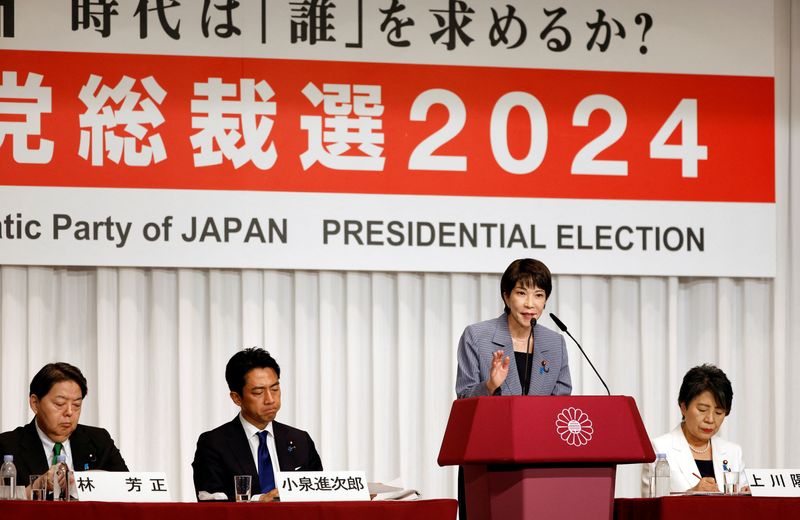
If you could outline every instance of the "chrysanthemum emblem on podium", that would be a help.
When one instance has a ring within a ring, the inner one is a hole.
[[[563,441],[570,445],[578,447],[586,445],[591,441],[593,433],[593,427],[592,422],[587,414],[580,409],[571,407],[562,410],[558,415],[556,419],[556,427],[557,433]]]

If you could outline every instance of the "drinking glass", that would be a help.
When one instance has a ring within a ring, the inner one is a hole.
[[[29,480],[31,492],[31,500],[36,501],[40,501],[45,499],[47,480],[39,475],[30,475]]]
[[[725,471],[724,474],[724,493],[727,495],[734,495],[738,494],[739,488],[739,471]]]
[[[238,475],[234,476],[235,498],[235,502],[245,502],[249,501],[251,493],[251,481],[252,479],[250,475]]]

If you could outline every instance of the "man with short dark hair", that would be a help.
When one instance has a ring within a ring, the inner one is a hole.
[[[279,472],[296,471],[322,471],[322,464],[313,441],[307,432],[285,425],[274,420],[281,404],[280,383],[280,368],[274,358],[261,348],[249,348],[238,352],[228,361],[225,374],[232,401],[240,408],[240,412],[232,421],[200,435],[192,467],[195,488],[198,498],[213,499],[215,494],[224,493],[229,501],[234,499],[234,475],[251,475],[251,492],[263,501],[271,500],[278,495],[275,477]]]
[[[28,484],[29,475],[45,475],[59,454],[64,454],[69,468],[79,471],[94,469],[113,471],[128,471],[127,466],[109,434],[105,429],[78,424],[84,399],[88,391],[86,379],[78,368],[67,363],[60,362],[44,365],[30,382],[29,404],[35,415],[31,422],[14,430],[0,434],[0,455],[12,454],[17,471],[17,482]]]

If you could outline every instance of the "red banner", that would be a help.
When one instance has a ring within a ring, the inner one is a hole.
[[[1,185],[148,188],[602,199],[754,202],[774,202],[774,89],[772,77],[758,77],[551,70],[226,58],[0,51],[4,73],[2,103],[23,106],[33,99],[9,99],[10,70],[21,87],[41,74],[40,86],[51,89],[52,109],[27,118],[41,117],[40,134],[6,132],[0,151]],[[12,148],[40,149],[42,139],[52,142],[51,158],[40,165],[16,159]],[[225,130],[200,135],[215,111]],[[0,125],[11,127],[25,118],[2,109]],[[220,142],[226,135],[231,153],[219,155]],[[28,141],[11,146],[14,139]]]

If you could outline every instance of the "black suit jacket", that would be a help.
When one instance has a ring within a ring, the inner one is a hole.
[[[129,471],[120,453],[109,434],[105,429],[83,425],[79,424],[69,438],[74,470],[79,471],[94,469],[110,471]],[[40,475],[46,473],[51,465],[45,455],[41,440],[34,424],[34,421],[10,431],[0,434],[0,455],[12,454],[17,471],[17,482],[27,485],[30,475]]]
[[[230,501],[234,499],[234,487],[233,476],[238,475],[251,475],[253,494],[257,494],[259,480],[257,468],[243,427],[238,414],[233,420],[200,435],[192,467],[195,492],[205,491],[209,493],[224,492]],[[280,471],[321,471],[323,467],[313,441],[307,432],[273,421],[273,429]]]

